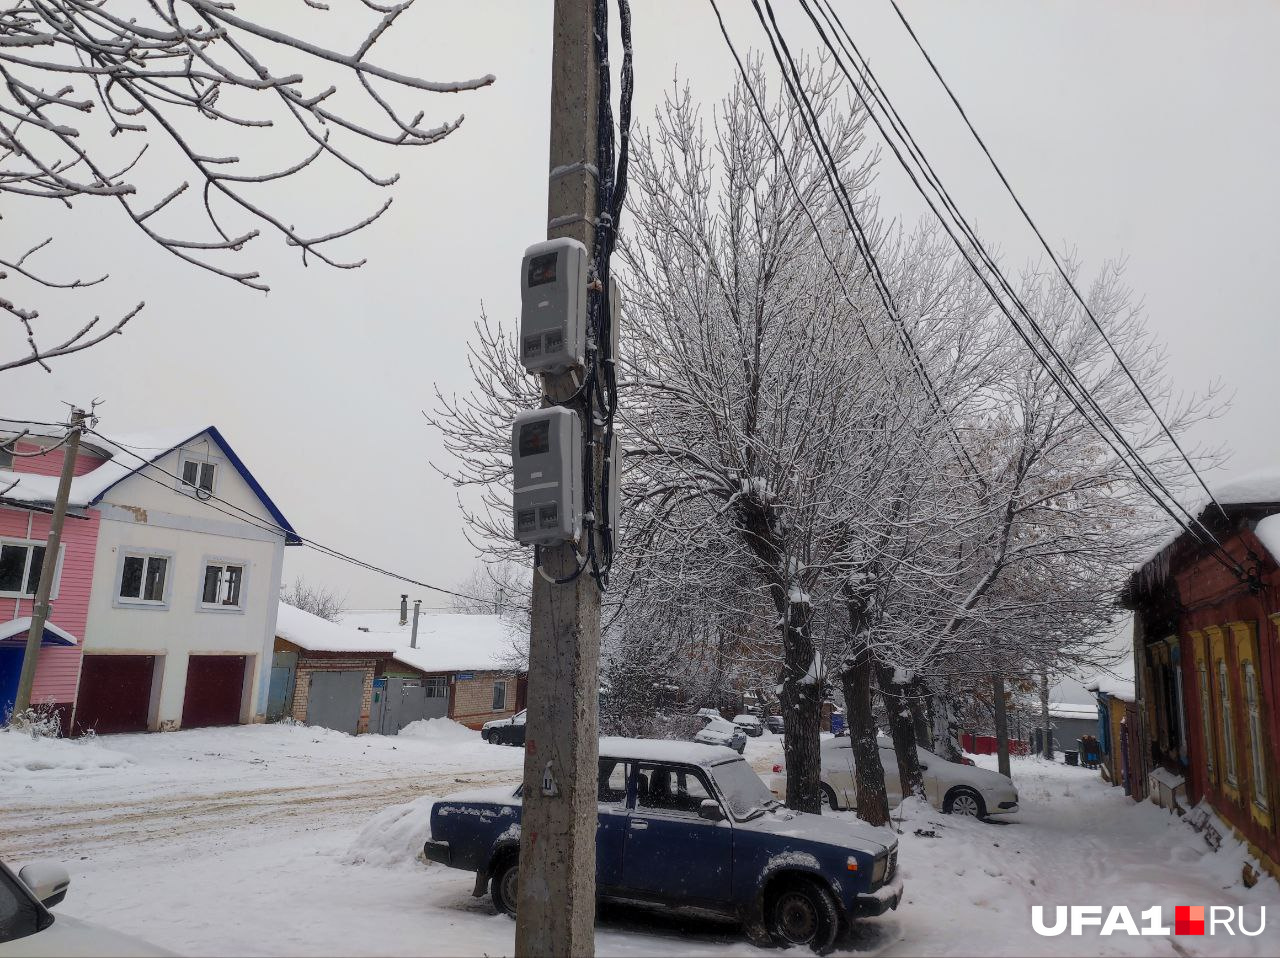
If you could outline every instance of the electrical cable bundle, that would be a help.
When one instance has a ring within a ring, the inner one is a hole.
[[[621,37],[624,53],[620,77],[619,118],[619,141],[616,157],[608,53],[608,0],[596,0],[594,37],[599,79],[597,122],[597,218],[588,289],[586,376],[581,388],[570,401],[581,398],[584,437],[582,462],[583,520],[586,555],[571,575],[552,580],[557,586],[575,581],[587,568],[602,593],[606,591],[614,554],[610,478],[616,465],[613,461],[614,422],[617,405],[616,345],[613,341],[610,263],[626,193],[633,79],[630,7],[628,0],[618,0]],[[596,479],[597,429],[602,430],[604,463],[599,484]],[[535,564],[541,572],[541,548],[535,545]]]

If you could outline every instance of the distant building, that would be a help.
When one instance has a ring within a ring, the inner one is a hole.
[[[411,647],[413,613],[396,610],[354,610],[343,613],[340,624],[366,632],[375,642],[391,644],[394,653],[383,674],[389,679],[421,680],[427,691],[428,709],[476,730],[489,720],[508,717],[525,708],[527,693],[527,639],[501,615],[424,612],[420,615],[416,648]]]

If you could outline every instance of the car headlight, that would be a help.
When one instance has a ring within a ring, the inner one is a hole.
[[[888,860],[887,855],[879,855],[874,860],[871,879],[873,885],[881,883],[884,879]]]

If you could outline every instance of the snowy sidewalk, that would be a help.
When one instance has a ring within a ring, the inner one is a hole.
[[[348,736],[304,727],[261,726],[104,738],[96,743],[24,743],[0,734],[0,854],[11,866],[46,857],[65,862],[74,878],[63,910],[191,955],[500,955],[512,952],[514,923],[493,913],[489,898],[473,899],[469,875],[418,860],[432,798],[472,786],[519,781],[522,750],[484,745],[475,733],[434,722],[421,737]],[[1013,769],[1023,805],[1014,822],[996,826],[922,810],[903,821],[900,858],[907,894],[898,911],[860,925],[858,954],[915,955],[1157,955],[1280,955],[1280,892],[1270,878],[1248,891],[1240,883],[1240,858],[1230,847],[1211,855],[1200,836],[1153,806],[1135,806],[1088,770],[1019,759]],[[1213,938],[1039,937],[1031,930],[1030,905],[1126,904],[1136,909],[1177,905],[1268,904],[1272,926],[1262,938]],[[600,955],[778,955],[753,948],[735,926],[607,907],[596,935]],[[765,769],[781,752],[778,738],[750,739],[746,757]]]

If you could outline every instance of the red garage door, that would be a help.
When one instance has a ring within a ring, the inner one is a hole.
[[[189,657],[182,723],[183,728],[230,725],[239,724],[247,660],[247,656],[207,655],[194,655]]]
[[[78,732],[95,731],[99,733],[132,732],[146,731],[156,656],[126,655],[89,655],[83,657],[74,723]]]

